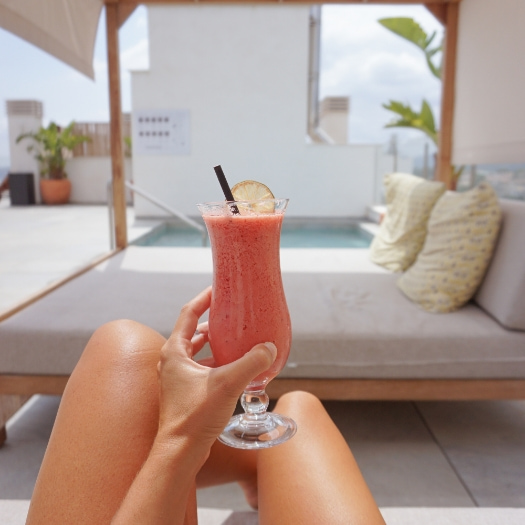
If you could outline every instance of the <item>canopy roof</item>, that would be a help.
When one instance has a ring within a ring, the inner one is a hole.
[[[103,0],[0,0],[0,27],[35,45],[76,69],[90,78],[94,79],[93,61],[94,45],[101,11],[104,4]]]

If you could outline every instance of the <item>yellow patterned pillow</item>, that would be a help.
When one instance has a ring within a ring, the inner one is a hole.
[[[397,282],[398,287],[412,300],[428,311],[438,313],[451,312],[463,306],[475,293],[482,280],[492,255],[501,221],[501,212],[497,196],[488,183],[482,183],[475,188],[463,193],[448,192],[439,199],[432,212],[428,222],[428,231],[424,246],[413,265],[400,278]]]
[[[431,211],[438,198],[445,192],[445,187],[441,182],[428,181],[410,174],[395,173],[384,176],[387,209],[386,214],[380,226],[379,231],[373,240],[370,247],[370,257],[373,262],[395,272],[402,272],[413,263],[422,247],[426,236],[426,226]]]

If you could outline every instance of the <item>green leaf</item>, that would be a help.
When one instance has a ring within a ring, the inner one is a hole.
[[[46,128],[41,127],[35,132],[24,133],[17,137],[17,142],[26,139],[30,139],[34,142],[26,149],[30,152],[36,150],[34,154],[35,159],[39,162],[41,175],[48,175],[54,178],[62,178],[66,176],[64,170],[66,162],[63,152],[67,150],[71,151],[80,143],[90,140],[87,136],[73,134],[74,122],[71,122],[66,128],[62,129],[55,123],[51,122]]]
[[[416,21],[411,18],[405,17],[399,17],[395,18],[384,18],[377,21],[386,28],[403,38],[414,44],[424,51],[428,47],[429,39],[426,33]]]
[[[388,104],[383,104],[384,108],[397,114],[400,118],[394,119],[384,126],[387,128],[398,127],[404,127],[417,129],[423,132],[437,145],[438,136],[432,111],[428,103],[423,99],[421,110],[418,112],[414,111],[411,107],[400,102],[391,100]]]
[[[441,62],[438,64],[434,64],[433,59],[436,54],[442,51],[442,44],[439,44],[437,47],[429,48],[436,35],[435,31],[429,36],[419,24],[414,19],[406,17],[397,17],[395,18],[385,18],[378,20],[380,24],[397,35],[407,40],[422,50],[425,55],[428,67],[433,75],[437,78],[441,79]]]

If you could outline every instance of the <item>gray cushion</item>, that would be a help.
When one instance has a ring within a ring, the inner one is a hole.
[[[505,200],[500,200],[503,216],[503,222],[493,257],[484,279],[474,298],[475,302],[496,319],[504,326],[510,329],[525,330],[525,202]]]
[[[525,333],[505,330],[501,325],[472,303],[452,314],[437,315],[424,312],[406,298],[395,286],[396,276],[369,262],[367,250],[297,250],[282,251],[283,278],[292,320],[293,343],[290,357],[282,375],[287,377],[396,378],[525,378]],[[0,373],[25,374],[70,374],[92,332],[103,323],[114,319],[129,318],[146,324],[168,336],[182,305],[211,282],[211,255],[208,248],[153,248],[131,247],[0,324]]]
[[[292,377],[350,378],[525,378],[525,333],[507,330],[471,302],[456,312],[439,315],[423,311],[403,295],[395,286],[396,274],[359,273],[284,274],[285,287],[292,319],[292,351],[281,376]]]
[[[112,320],[124,318],[142,322],[168,337],[183,304],[211,283],[211,263],[205,264],[209,253],[206,249],[205,258],[197,256],[191,257],[192,251],[199,252],[200,248],[190,249],[187,258],[177,250],[131,247],[70,282],[0,324],[0,373],[39,374],[67,374],[71,373],[92,333],[101,325]],[[201,261],[206,266],[204,271],[198,266]],[[175,275],[171,272],[182,269],[183,273]]]

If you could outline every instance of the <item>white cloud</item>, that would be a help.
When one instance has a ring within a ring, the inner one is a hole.
[[[121,52],[121,66],[125,71],[136,70],[142,70],[149,69],[149,44],[148,39],[144,37],[131,47]]]
[[[351,97],[349,134],[351,142],[384,142],[393,132],[410,137],[414,134],[408,130],[385,130],[384,125],[394,116],[381,106],[392,98],[410,104],[419,110],[422,98],[426,98],[438,116],[441,91],[441,82],[433,77],[428,68],[423,53],[410,43],[390,32],[378,23],[379,18],[394,16],[407,16],[415,18],[429,34],[435,30],[442,33],[440,25],[427,10],[420,6],[327,6],[323,7],[320,96],[343,95]]]
[[[107,78],[108,68],[107,61],[95,56],[93,64],[95,75],[95,80],[98,84],[98,82],[107,82]]]

